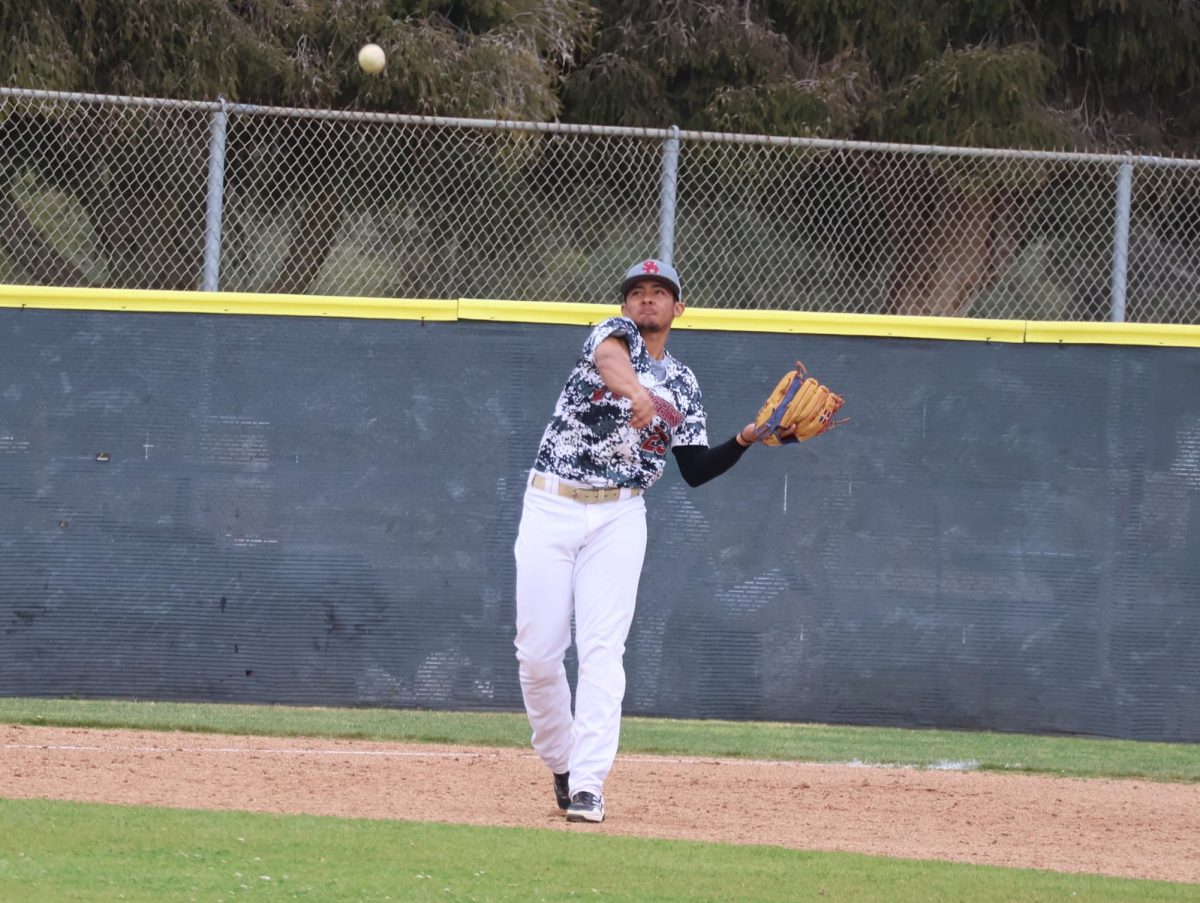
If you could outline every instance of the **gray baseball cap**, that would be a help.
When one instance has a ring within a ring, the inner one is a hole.
[[[679,276],[674,267],[669,264],[657,259],[647,259],[632,265],[626,272],[620,288],[620,293],[623,300],[632,284],[644,279],[651,279],[662,283],[671,289],[677,301],[682,299],[682,291]]]

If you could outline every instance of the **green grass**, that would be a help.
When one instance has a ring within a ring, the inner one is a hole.
[[[1135,778],[1181,782],[1200,782],[1200,745],[977,732],[769,723],[626,718],[622,730],[621,752],[842,763],[849,762],[937,767],[968,767],[982,770],[1043,773],[1062,776]],[[279,736],[334,737],[523,748],[529,744],[529,729],[523,714],[443,712],[377,709],[352,709],[89,700],[0,698],[0,722],[70,726],[129,728]]]
[[[643,840],[570,831],[531,830],[226,812],[214,813],[61,802],[0,800],[0,898],[6,901],[107,900],[142,901],[268,899],[452,901],[622,900],[627,901],[877,901],[885,903],[1052,901],[1195,901],[1196,886],[1014,869],[758,847]]]

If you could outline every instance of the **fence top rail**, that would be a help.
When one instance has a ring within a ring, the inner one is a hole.
[[[609,137],[625,137],[801,148],[824,151],[847,150],[992,159],[1139,165],[1175,168],[1200,168],[1200,159],[1182,158],[1140,154],[968,147],[732,133],[664,128],[646,128],[435,116],[364,111],[275,107],[231,102],[222,97],[212,101],[183,100],[47,90],[0,86],[0,98],[96,103],[184,110],[405,125],[433,126]]]

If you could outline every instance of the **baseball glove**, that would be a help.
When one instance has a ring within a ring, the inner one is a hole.
[[[755,420],[757,439],[769,446],[805,441],[846,421],[833,419],[845,400],[814,378],[807,376],[803,363],[797,360],[795,369],[786,374],[760,409]],[[780,436],[789,427],[795,427],[794,435]]]

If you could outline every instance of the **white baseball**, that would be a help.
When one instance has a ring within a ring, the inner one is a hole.
[[[382,71],[385,65],[386,57],[384,50],[376,43],[368,43],[359,50],[357,57],[359,65],[364,71],[370,74],[376,74]]]

